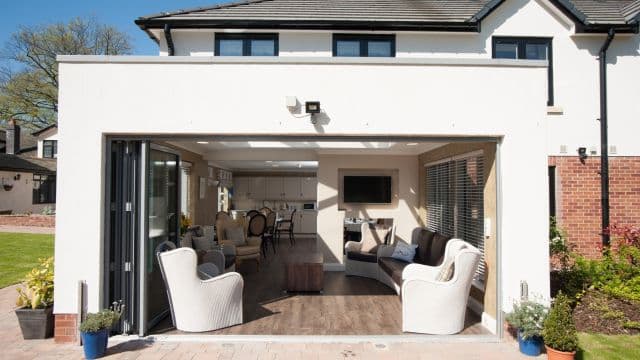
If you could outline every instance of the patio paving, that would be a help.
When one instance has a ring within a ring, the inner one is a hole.
[[[520,354],[514,343],[463,343],[459,342],[445,343],[382,343],[365,342],[352,344],[338,343],[311,343],[237,342],[210,341],[202,342],[191,341],[187,342],[156,342],[141,340],[133,340],[117,343],[111,340],[106,359],[161,359],[165,360],[178,359],[227,359],[231,360],[250,359],[299,359],[310,360],[333,359],[523,359],[530,358]],[[0,289],[0,359],[83,359],[82,347],[70,344],[56,344],[52,339],[23,341],[14,311],[16,289],[15,285]]]

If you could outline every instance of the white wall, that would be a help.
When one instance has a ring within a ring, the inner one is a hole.
[[[520,279],[527,279],[533,292],[548,293],[547,218],[547,192],[546,151],[546,70],[542,62],[373,59],[350,59],[321,58],[308,62],[300,58],[258,59],[238,59],[179,57],[60,57],[60,112],[59,135],[55,313],[75,312],[75,285],[78,279],[87,281],[89,311],[96,311],[100,305],[104,174],[104,147],[106,134],[163,134],[170,137],[179,134],[296,134],[315,137],[326,135],[503,136],[501,171],[503,207],[502,236],[503,248],[504,299],[518,296]],[[283,100],[292,94],[300,100],[319,100],[324,111],[316,125],[289,112]],[[319,229],[332,221],[338,226],[340,217],[331,217],[335,210],[318,214]],[[343,239],[326,237],[335,253]]]
[[[562,115],[550,115],[547,150],[549,155],[577,156],[577,147],[595,148],[599,155],[599,85],[597,53],[606,35],[576,35],[573,23],[547,0],[507,0],[482,22],[481,33],[397,33],[396,38],[397,58],[491,58],[492,36],[536,36],[553,38],[555,105],[563,110]],[[614,156],[640,156],[640,141],[635,140],[640,127],[637,121],[640,116],[640,88],[633,79],[640,79],[640,34],[628,35],[621,34],[616,36],[611,46],[609,58],[609,143],[618,149]],[[280,36],[280,56],[331,56],[331,31],[281,31]],[[183,30],[173,30],[177,55],[213,55],[213,30],[201,30],[210,34],[205,36],[190,29],[188,34]],[[567,153],[560,153],[561,146],[566,147]]]
[[[29,212],[39,214],[47,207],[54,208],[56,204],[33,204],[33,173],[14,171],[0,171],[0,210],[12,210],[12,214],[23,214]],[[13,188],[9,191],[4,190],[2,184],[13,184]],[[15,180],[16,175],[19,175],[19,179]]]

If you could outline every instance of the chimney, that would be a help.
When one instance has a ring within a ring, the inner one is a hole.
[[[15,154],[19,153],[20,149],[20,126],[16,124],[14,118],[8,121],[8,126],[6,130],[6,154]]]

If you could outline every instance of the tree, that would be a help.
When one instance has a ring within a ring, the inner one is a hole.
[[[68,22],[36,27],[22,27],[10,37],[2,53],[4,65],[0,70],[0,119],[17,119],[27,127],[40,128],[57,122],[58,100],[58,65],[56,59],[56,55],[119,55],[130,54],[132,49],[129,36],[113,27],[99,23],[92,19],[75,18]],[[19,70],[14,70],[11,65],[19,65]]]

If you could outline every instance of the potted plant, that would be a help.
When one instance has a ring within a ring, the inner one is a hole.
[[[569,298],[560,291],[554,301],[547,317],[544,323],[543,333],[544,341],[549,360],[558,359],[573,359],[578,348],[578,340],[577,331],[573,320],[571,307]]]
[[[53,299],[53,257],[45,259],[40,259],[40,264],[34,268],[26,275],[23,288],[18,288],[18,298],[16,303],[19,308],[15,310],[24,339],[44,339],[52,336],[54,324],[52,311]]]
[[[113,325],[119,321],[121,314],[121,309],[114,307],[114,309],[106,309],[96,313],[89,313],[81,324],[80,327],[81,336],[85,357],[88,359],[95,359],[101,357],[105,354],[107,347],[109,334]]]
[[[526,355],[534,356],[538,356],[541,352],[543,344],[542,336],[543,324],[548,312],[547,307],[539,302],[528,300],[524,300],[519,303],[515,303],[512,312],[507,315],[506,319],[509,324],[518,330],[517,334],[520,352]]]

